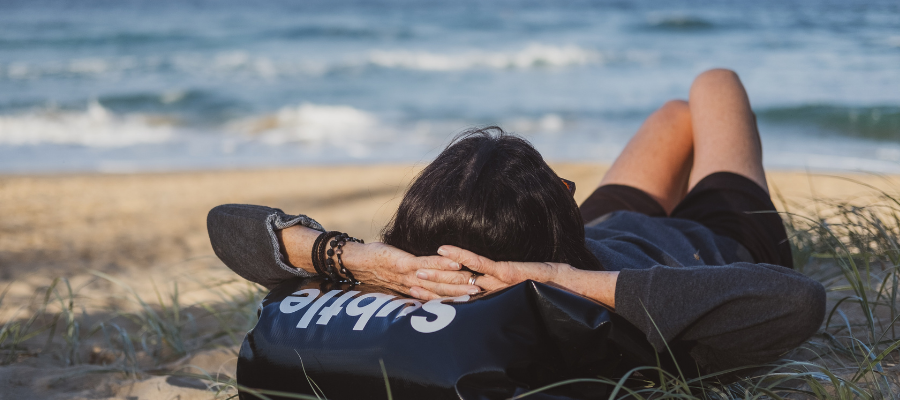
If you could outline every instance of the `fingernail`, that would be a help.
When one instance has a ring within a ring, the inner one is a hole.
[[[469,296],[470,295],[473,295],[479,293],[480,291],[479,289],[473,288],[468,291]]]
[[[459,268],[460,270],[460,264],[456,262],[451,262],[450,265],[450,267],[458,270]]]
[[[447,254],[447,251],[443,248],[442,247],[437,250],[437,252],[438,254],[443,256]]]
[[[428,274],[422,271],[418,271],[416,275],[418,279],[428,279]]]
[[[414,288],[410,288],[409,292],[410,296],[414,297],[418,297],[415,289]]]

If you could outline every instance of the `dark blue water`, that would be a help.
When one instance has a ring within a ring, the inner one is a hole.
[[[718,2],[628,1],[574,2],[484,1],[264,1],[213,1],[0,1],[0,173],[82,170],[121,171],[336,163],[401,162],[427,160],[455,133],[471,125],[496,124],[530,138],[549,159],[611,161],[644,118],[669,98],[685,98],[693,76],[711,67],[736,69],[747,87],[759,118],[769,167],[900,172],[900,4],[896,1],[796,1]]]

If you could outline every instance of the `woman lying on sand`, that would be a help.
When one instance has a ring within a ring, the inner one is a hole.
[[[384,243],[347,243],[342,250],[343,265],[361,282],[385,286],[421,299],[470,294],[503,288],[527,280],[550,282],[607,305],[639,329],[660,352],[673,340],[691,345],[690,354],[707,372],[772,361],[807,340],[819,328],[825,313],[825,291],[820,284],[793,270],[791,251],[782,222],[769,197],[755,118],[740,79],[729,70],[711,70],[700,75],[691,86],[689,102],[672,100],[648,117],[590,197],[579,207],[572,198],[575,186],[557,176],[528,142],[492,127],[468,132],[456,140],[427,167],[410,186],[394,218],[383,232]],[[208,220],[209,235],[216,254],[239,275],[270,288],[284,280],[316,274],[311,256],[314,243],[325,230],[310,217],[285,215],[281,210],[251,205],[222,205],[211,210]]]

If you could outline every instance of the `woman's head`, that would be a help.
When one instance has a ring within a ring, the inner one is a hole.
[[[435,254],[440,245],[454,245],[495,260],[514,261],[563,262],[585,269],[600,269],[599,263],[585,247],[583,222],[576,204],[566,186],[528,142],[518,136],[507,134],[497,126],[467,131],[458,136],[436,159],[423,170],[409,188],[395,216],[383,233],[383,241],[418,256]]]

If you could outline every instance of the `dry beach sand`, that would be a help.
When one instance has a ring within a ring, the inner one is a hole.
[[[66,358],[59,352],[38,352],[44,343],[27,342],[27,347],[0,365],[0,399],[29,398],[83,398],[180,399],[211,398],[217,395],[197,379],[165,376],[165,371],[178,370],[233,378],[238,337],[209,340],[213,345],[179,354],[157,355],[161,363],[133,376],[104,369],[107,364],[114,364],[119,356],[105,351],[99,323],[141,308],[134,300],[136,294],[153,306],[169,300],[177,282],[181,307],[195,310],[197,331],[217,322],[203,317],[203,306],[216,307],[224,301],[221,293],[237,293],[248,289],[213,254],[204,228],[207,210],[222,203],[263,204],[314,217],[328,228],[345,231],[369,241],[376,239],[380,229],[394,211],[405,188],[421,166],[401,165],[366,165],[230,171],[104,175],[0,176],[0,290],[8,289],[0,305],[0,325],[30,317],[48,285],[57,277],[66,277],[71,287],[75,313],[82,317],[78,347]],[[845,173],[839,176],[798,172],[772,172],[769,177],[779,208],[809,214],[813,198],[849,199],[864,202],[874,187],[894,192],[900,185],[899,178]],[[605,166],[586,164],[556,164],[558,174],[578,183],[577,201],[587,198],[604,173]],[[64,346],[59,339],[52,346]]]

